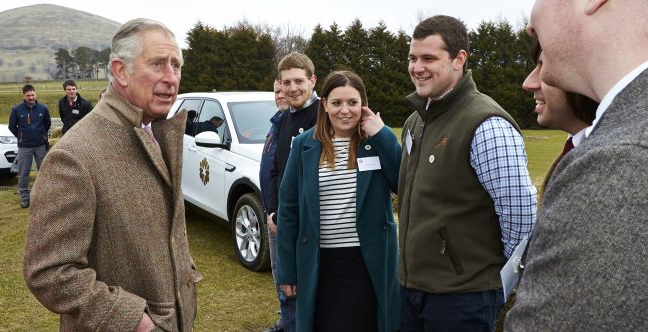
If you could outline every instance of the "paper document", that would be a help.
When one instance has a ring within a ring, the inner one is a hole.
[[[514,288],[516,288],[521,276],[522,271],[524,267],[523,265],[522,258],[524,255],[528,240],[529,235],[527,234],[518,245],[503,268],[500,272],[503,287],[504,297],[504,302],[506,302],[510,294]]]

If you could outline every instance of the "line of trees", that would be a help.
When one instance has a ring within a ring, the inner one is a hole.
[[[376,27],[365,28],[360,20],[355,20],[345,30],[334,24],[327,28],[317,25],[308,39],[293,31],[253,25],[246,22],[241,22],[231,27],[217,29],[198,22],[188,33],[188,48],[183,50],[185,61],[182,74],[181,92],[199,91],[252,90],[270,90],[276,74],[276,64],[286,54],[293,51],[303,52],[313,60],[319,81],[316,87],[318,92],[324,77],[331,71],[343,69],[352,70],[362,77],[367,87],[370,106],[375,112],[380,112],[383,119],[389,126],[401,126],[412,111],[402,98],[414,90],[407,71],[410,37],[402,31],[391,33],[381,21]],[[536,128],[533,99],[521,89],[521,83],[534,66],[530,53],[531,41],[522,28],[516,29],[506,21],[493,22],[482,22],[476,30],[470,31],[469,67],[480,91],[489,95],[513,116],[522,128]]]
[[[84,78],[93,79],[98,79],[102,69],[105,79],[107,76],[107,67],[109,59],[110,51],[109,47],[99,51],[83,46],[70,51],[66,49],[60,48],[54,53],[55,65],[55,70],[50,73],[53,79],[59,80]]]

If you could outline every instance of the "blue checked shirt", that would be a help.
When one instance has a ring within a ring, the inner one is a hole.
[[[496,212],[499,218],[502,235],[501,239],[504,247],[504,254],[508,259],[515,248],[525,235],[531,232],[536,216],[537,200],[536,189],[531,182],[527,167],[527,160],[522,137],[510,123],[501,117],[491,117],[483,122],[477,129],[471,143],[470,162],[479,180],[494,202]]]

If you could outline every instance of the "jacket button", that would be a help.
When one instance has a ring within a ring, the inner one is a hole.
[[[435,159],[435,156],[434,155],[430,155],[429,157],[429,161],[431,164],[434,163]]]
[[[370,149],[371,151],[371,146],[369,145],[365,145],[365,150],[369,151]]]
[[[382,226],[383,230],[387,230],[388,228],[388,227],[387,223],[383,223],[383,228]]]
[[[306,236],[303,236],[301,241],[303,245],[304,244],[307,244],[308,240]]]

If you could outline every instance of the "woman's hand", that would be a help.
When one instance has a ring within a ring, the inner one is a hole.
[[[379,113],[375,115],[368,107],[364,106],[361,109],[362,112],[361,117],[361,129],[370,137],[374,135],[380,131],[384,125],[384,123],[381,118]]]
[[[285,285],[280,285],[280,286],[284,294],[289,297],[293,297],[297,295],[297,287],[295,284]]]

